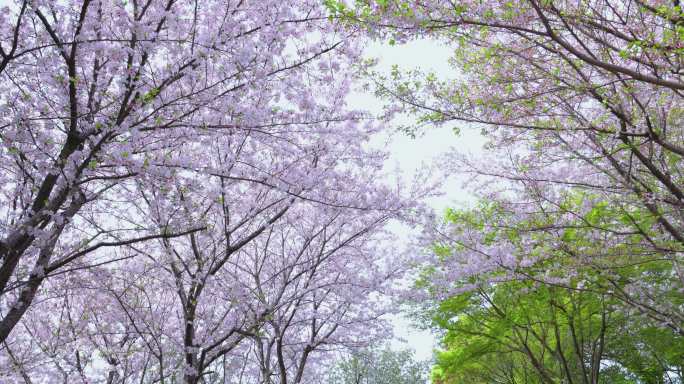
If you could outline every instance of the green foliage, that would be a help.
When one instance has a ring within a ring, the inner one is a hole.
[[[508,282],[482,289],[477,292],[455,296],[441,303],[433,319],[433,325],[446,331],[442,343],[444,350],[438,354],[433,374],[433,383],[537,383],[592,382],[592,376],[601,383],[659,383],[669,367],[675,373],[684,358],[684,341],[680,338],[672,338],[671,332],[659,328],[615,310],[620,305],[619,301],[593,291],[591,286],[579,291],[525,282]]]
[[[144,95],[143,96],[141,100],[143,104],[147,104],[151,102],[158,95],[160,91],[158,88],[152,88]]]
[[[532,266],[518,267],[516,276],[510,271],[494,271],[453,281],[453,287],[476,283],[476,289],[439,301],[429,312],[428,326],[443,331],[442,350],[438,355],[432,374],[434,383],[550,383],[573,382],[622,383],[662,383],[666,376],[681,380],[684,357],[684,339],[672,330],[633,310],[623,291],[634,281],[661,289],[665,294],[661,300],[680,306],[684,304],[672,271],[672,263],[652,254],[650,241],[657,238],[657,216],[639,206],[611,204],[598,194],[569,190],[555,209],[516,217],[502,205],[486,201],[469,210],[447,210],[444,221],[455,236],[481,233],[478,241],[465,247],[461,242],[438,244],[433,249],[445,268],[468,249],[511,243],[518,260],[532,257],[535,261]],[[637,226],[642,233],[625,233],[623,242],[615,243],[604,240],[603,234],[624,231],[627,226]],[[422,277],[422,288],[434,293],[429,272],[441,267],[428,266]],[[545,283],[544,279],[555,276],[563,279],[559,284]],[[576,255],[592,255],[591,262],[578,259]],[[530,248],[531,240],[538,245]]]
[[[327,384],[423,384],[427,382],[427,372],[428,368],[425,362],[416,361],[411,350],[396,351],[386,348],[373,348],[357,351],[341,361],[328,375]]]

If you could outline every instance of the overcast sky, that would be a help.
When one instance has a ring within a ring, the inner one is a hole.
[[[458,136],[451,130],[456,123],[442,127],[425,130],[423,135],[414,139],[400,133],[391,134],[390,144],[387,148],[391,154],[386,169],[398,168],[406,180],[424,165],[432,163],[440,155],[450,151],[477,153],[481,151],[484,140],[475,129],[459,125],[461,132]],[[377,70],[388,74],[394,64],[405,70],[419,68],[424,71],[434,71],[439,78],[451,78],[457,72],[448,65],[450,49],[433,41],[421,40],[401,45],[390,46],[389,44],[375,43],[368,44],[365,56],[379,59]],[[419,359],[430,359],[436,343],[435,337],[430,332],[414,329],[408,319],[396,318],[393,321],[397,337],[406,340],[408,345],[415,350]],[[439,214],[449,207],[456,207],[474,201],[474,197],[462,188],[462,178],[452,174],[443,185],[441,196],[430,199],[429,204]],[[372,94],[360,92],[353,95],[350,99],[351,106],[380,112],[383,102]],[[412,235],[409,229],[397,226],[392,229],[404,238]],[[402,348],[401,342],[394,342],[397,347]],[[385,142],[384,137],[377,142]],[[388,131],[394,131],[393,126]]]

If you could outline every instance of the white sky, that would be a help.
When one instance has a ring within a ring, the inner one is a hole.
[[[424,165],[429,164],[441,154],[452,151],[477,153],[481,152],[484,140],[476,130],[459,125],[461,132],[458,136],[452,131],[453,125],[447,125],[443,127],[424,130],[424,134],[414,139],[398,132],[391,135],[390,144],[386,149],[390,152],[387,169],[398,168],[405,179],[410,180],[411,176]],[[418,68],[424,71],[432,71],[440,78],[452,78],[457,73],[448,63],[450,49],[434,41],[426,40],[420,40],[401,45],[391,46],[385,43],[370,43],[365,50],[365,56],[379,59],[377,70],[388,74],[394,64],[405,70]],[[416,357],[424,360],[431,359],[433,348],[437,348],[437,339],[428,331],[421,331],[413,327],[410,320],[396,316],[392,321],[397,338],[406,340],[406,344],[398,340],[393,341],[394,346],[402,349],[408,346],[416,351]],[[439,214],[447,208],[474,201],[474,197],[461,187],[463,180],[451,174],[444,184],[441,196],[430,199],[429,204]],[[370,93],[356,92],[350,99],[350,106],[380,112],[383,102]],[[406,240],[414,234],[406,226],[393,226],[392,230]],[[388,131],[396,131],[392,127],[388,127]],[[384,137],[378,142],[385,142]]]

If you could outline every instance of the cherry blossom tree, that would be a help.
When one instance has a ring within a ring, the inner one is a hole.
[[[286,231],[272,232],[262,239],[262,252],[255,250],[255,255],[263,254],[259,268],[274,277],[267,280],[255,275],[256,297],[263,297],[274,308],[259,331],[252,335],[254,354],[259,364],[260,383],[307,383],[322,376],[331,364],[330,359],[342,349],[357,349],[388,335],[388,324],[378,320],[381,316],[392,311],[391,303],[381,295],[392,290],[391,284],[403,271],[405,264],[396,259],[391,263],[375,256],[381,253],[379,239],[374,234],[382,216],[350,216],[338,211],[320,215],[315,219],[296,219]]]
[[[386,336],[389,328],[379,317],[392,309],[379,298],[406,266],[395,259],[390,265],[378,257],[377,241],[384,239],[382,224],[392,215],[382,210],[359,212],[304,203],[293,206],[284,217],[264,230],[264,234],[231,251],[225,249],[231,245],[224,226],[217,226],[216,232],[202,231],[178,239],[161,241],[158,246],[147,244],[124,251],[138,255],[123,265],[112,268],[94,267],[74,273],[69,281],[55,281],[52,293],[60,292],[61,300],[47,300],[48,308],[59,308],[60,316],[48,315],[40,303],[30,313],[22,341],[11,346],[13,372],[32,377],[62,377],[66,379],[113,383],[133,381],[152,382],[159,381],[212,382],[227,378],[236,382],[283,383],[302,383],[317,377],[328,364],[326,358],[341,348],[358,348],[377,338]],[[223,215],[226,203],[215,203],[219,215]],[[99,281],[85,287],[82,281]]]
[[[19,4],[19,11],[13,14],[8,7],[4,10],[1,21],[3,22],[3,43],[0,47],[0,73],[2,73],[9,63],[11,61],[29,52],[32,47],[28,47],[22,46],[25,42],[21,34],[21,25],[27,8],[28,2],[24,1]]]
[[[49,335],[56,330],[64,337],[80,344],[85,337],[110,365],[119,365],[115,351],[147,345],[146,358],[161,360],[173,332],[158,316],[180,301],[184,318],[184,356],[189,383],[220,354],[205,348],[200,357],[189,349],[198,347],[194,323],[208,278],[237,291],[248,289],[222,270],[239,250],[263,234],[300,201],[340,210],[381,213],[386,218],[409,206],[399,195],[375,183],[385,155],[364,149],[363,144],[377,128],[363,122],[365,115],[344,108],[352,74],[341,67],[352,68],[359,53],[353,34],[335,29],[318,2],[265,2],[89,1],[20,2],[4,8],[2,38],[2,200],[0,287],[0,340],[3,344],[3,359],[16,366],[30,338],[62,375],[86,375],[86,351],[76,349],[75,362],[37,332]],[[67,319],[55,318],[49,302],[42,303],[31,316],[37,320],[13,339],[9,337],[39,293],[48,297],[51,289],[61,286],[63,306],[82,296],[71,279],[79,277],[84,288],[109,297],[67,312]],[[240,309],[227,304],[217,329],[205,342],[226,354],[263,321],[270,308],[251,318],[235,315]],[[119,312],[120,339],[92,335],[111,320],[84,321]],[[165,275],[168,280],[147,277],[150,273]],[[164,378],[163,364],[160,360],[157,374]],[[138,362],[128,367],[145,371]],[[147,257],[157,264],[134,260]],[[99,265],[93,273],[81,270]],[[167,295],[171,287],[178,297]],[[100,314],[99,303],[108,307]],[[53,275],[55,283],[45,283]]]
[[[458,217],[452,230],[442,228],[431,239],[455,244],[455,259],[443,263],[446,255],[434,257],[445,269],[446,281],[467,281],[468,277],[527,278],[573,288],[586,277],[586,269],[599,274],[603,292],[619,297],[628,308],[682,336],[681,290],[684,284],[681,266],[684,242],[682,178],[681,80],[682,12],[679,2],[630,0],[620,1],[438,1],[359,1],[354,8],[339,2],[327,2],[335,12],[368,27],[369,33],[394,43],[420,37],[432,37],[454,47],[454,64],[459,72],[456,78],[444,81],[431,74],[394,72],[388,77],[376,77],[378,92],[392,100],[391,110],[418,113],[419,121],[437,123],[461,122],[479,126],[489,142],[490,155],[481,160],[456,155],[444,163],[452,170],[474,175],[477,189],[495,213],[479,227],[469,225],[466,217]]]
[[[315,3],[261,4],[158,1],[137,2],[76,1],[72,2],[21,2],[5,9],[3,32],[3,62],[2,161],[3,209],[0,278],[3,305],[0,340],[5,340],[33,299],[45,277],[86,254],[106,248],[162,237],[171,237],[202,228],[185,222],[181,228],[145,228],[135,224],[135,218],[126,216],[126,202],[140,198],[128,187],[132,180],[171,180],[184,177],[173,170],[179,168],[194,172],[212,172],[210,158],[194,151],[218,136],[259,131],[276,146],[279,130],[294,125],[309,127],[310,131],[331,130],[337,121],[353,121],[359,117],[328,103],[329,99],[313,101],[311,94],[298,92],[306,84],[326,81],[332,88],[330,96],[345,92],[345,75],[334,78],[337,67],[355,51],[329,25],[317,22],[323,16]],[[274,184],[281,169],[271,171],[257,161],[269,158],[265,155],[251,163],[238,166],[239,177],[286,190],[286,176]],[[315,157],[315,143],[301,149],[300,156]],[[302,193],[308,187],[290,188],[292,194]],[[316,42],[307,36],[321,32]],[[335,49],[337,56],[325,55]],[[348,125],[348,135],[355,130]]]
[[[0,380],[127,383],[132,382],[207,382],[227,379],[253,383],[273,361],[288,364],[275,375],[286,382],[302,382],[311,355],[332,345],[361,344],[373,335],[360,327],[384,329],[378,320],[385,307],[370,306],[372,295],[381,293],[404,266],[399,259],[387,270],[379,260],[376,245],[386,221],[414,211],[425,186],[410,191],[381,184],[385,154],[367,146],[368,139],[381,128],[364,113],[348,109],[345,102],[356,70],[362,69],[358,32],[337,26],[318,1],[274,1],[77,0],[71,1],[18,1],[4,8],[0,33],[2,52],[0,128],[2,211],[0,230]],[[281,355],[249,365],[260,341],[274,342]]]

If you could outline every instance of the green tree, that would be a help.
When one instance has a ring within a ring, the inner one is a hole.
[[[560,211],[515,217],[500,205],[485,202],[472,210],[448,212],[442,239],[434,248],[435,257],[431,265],[426,267],[417,285],[435,299],[420,307],[429,325],[445,332],[442,341],[443,351],[438,354],[433,376],[434,383],[546,383],[681,383],[684,357],[684,339],[649,314],[636,312],[622,292],[630,289],[629,282],[639,278],[644,285],[671,285],[672,274],[666,262],[659,262],[653,254],[644,251],[636,239],[627,246],[600,240],[595,234],[596,227],[610,228],[611,223],[619,222],[621,211],[595,201],[586,216],[563,222]],[[459,269],[470,260],[477,260],[483,265],[468,274]],[[596,255],[592,263],[578,262],[577,253]],[[537,229],[557,224],[561,229],[554,234]],[[581,204],[584,200],[569,194],[566,200]],[[676,292],[671,289],[671,296],[665,299],[677,303]]]
[[[353,353],[348,357],[342,360],[330,373],[328,379],[327,384],[423,384],[427,382],[428,363],[416,360],[412,351],[408,350],[395,351],[386,346],[385,348],[370,348]]]

